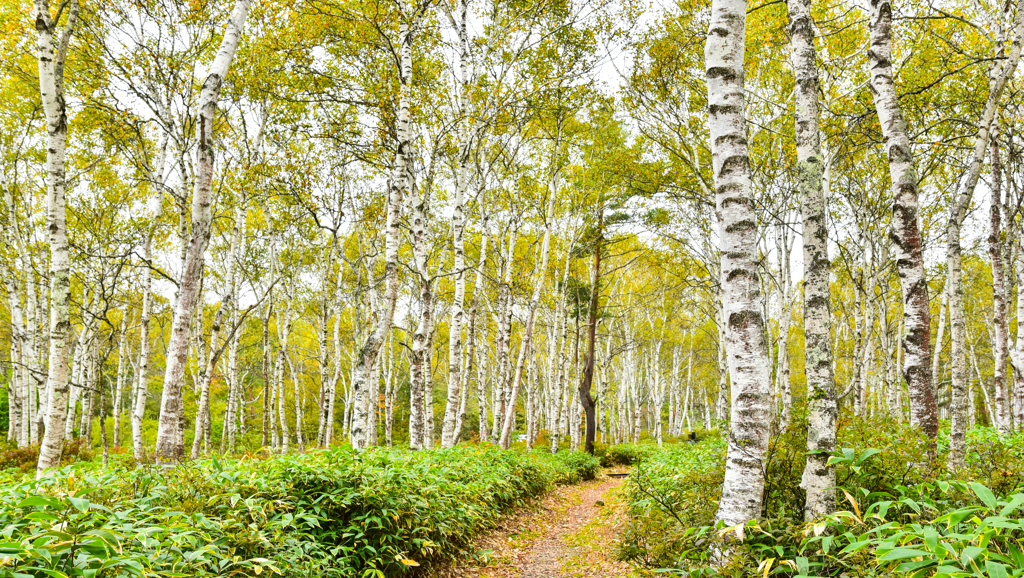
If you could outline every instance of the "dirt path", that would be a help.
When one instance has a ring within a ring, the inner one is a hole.
[[[473,545],[479,559],[447,569],[439,575],[445,578],[465,577],[488,578],[607,578],[632,576],[629,565],[615,560],[616,528],[625,517],[619,492],[623,479],[603,476],[597,480],[574,486],[557,488],[531,507],[503,521],[499,527],[480,537]]]

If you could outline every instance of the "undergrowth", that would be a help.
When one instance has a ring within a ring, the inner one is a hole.
[[[598,459],[578,453],[504,452],[489,446],[468,446],[428,452],[376,449],[360,453],[344,448],[257,460],[204,460],[168,469],[152,467],[103,469],[89,462],[69,466],[42,480],[11,481],[0,490],[0,577],[217,576],[279,575],[284,576],[380,577],[406,575],[463,553],[474,533],[493,525],[502,513],[546,491],[551,485],[592,479],[599,468]]]
[[[691,576],[874,577],[881,576],[1005,578],[1024,575],[1024,512],[1024,436],[1000,437],[988,427],[969,431],[966,466],[957,472],[947,471],[945,437],[931,453],[927,441],[915,427],[886,420],[858,420],[840,424],[837,450],[830,460],[837,470],[837,512],[808,524],[803,521],[804,492],[799,485],[805,459],[806,425],[797,423],[773,438],[766,460],[766,486],[761,519],[742,528],[724,528],[713,524],[721,492],[726,444],[719,439],[648,449],[627,481],[628,520],[619,550],[620,558],[670,575]]]

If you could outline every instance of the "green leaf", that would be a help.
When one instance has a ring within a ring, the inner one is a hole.
[[[881,452],[881,450],[873,448],[869,448],[864,451],[857,459],[855,463],[859,465],[871,457]]]
[[[989,560],[985,565],[989,578],[1008,578],[1007,567],[1000,563]]]
[[[995,510],[997,506],[997,501],[992,491],[987,487],[977,482],[970,482],[969,485],[980,500],[991,510]]]
[[[931,557],[931,553],[929,552],[913,548],[896,548],[879,557],[879,561],[891,561],[919,557],[927,558]]]
[[[47,496],[39,495],[34,495],[26,498],[19,503],[17,507],[22,508],[33,506],[40,506],[50,508],[60,508],[60,503],[58,499]]]
[[[999,513],[1000,516],[1007,517],[1024,503],[1024,495],[1020,494],[1016,494],[1012,496],[1011,501],[1005,506],[1002,509]]]
[[[69,497],[69,500],[74,507],[80,512],[85,513],[89,508],[90,502],[85,499],[73,497]]]

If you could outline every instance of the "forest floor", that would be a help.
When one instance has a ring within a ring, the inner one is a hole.
[[[496,528],[478,537],[472,546],[477,555],[476,560],[465,560],[436,573],[439,578],[471,577],[476,578],[605,578],[640,576],[625,563],[615,560],[617,529],[625,520],[625,505],[620,493],[623,479],[608,477],[608,473],[626,473],[626,469],[604,470],[596,480],[572,486],[558,486],[539,500],[502,520]]]

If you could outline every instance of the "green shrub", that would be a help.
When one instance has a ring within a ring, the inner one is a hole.
[[[965,466],[954,473],[958,481],[946,482],[947,429],[933,448],[918,428],[889,419],[841,421],[837,449],[831,459],[838,485],[836,514],[811,523],[803,522],[803,490],[799,486],[806,457],[806,427],[799,418],[787,430],[772,438],[765,462],[766,484],[762,517],[737,533],[732,530],[729,560],[712,560],[712,554],[723,549],[721,532],[727,529],[712,527],[724,466],[725,444],[712,453],[707,445],[666,449],[641,462],[629,479],[629,517],[619,557],[676,575],[693,576],[942,576],[1024,576],[1024,531],[1019,518],[1024,499],[1021,488],[1024,471],[1024,434],[1000,437],[990,427],[968,431]]]
[[[645,450],[642,448],[650,447],[650,444],[620,444],[608,446],[601,458],[601,465],[604,467],[610,467],[618,465],[625,465],[627,466],[636,464],[640,459]]]
[[[446,560],[463,551],[475,533],[494,524],[501,513],[547,490],[551,485],[593,478],[599,466],[596,458],[578,453],[508,452],[489,446],[469,445],[427,452],[377,448],[359,453],[345,447],[260,460],[202,460],[166,470],[152,467],[102,469],[95,462],[73,465],[44,480],[29,479],[0,488],[0,571],[0,578],[19,576],[251,576],[258,575],[362,577],[403,575],[418,566]]]
[[[711,524],[720,498],[724,474],[725,441],[719,438],[712,438],[698,443],[688,443],[649,449],[645,458],[636,465],[627,480],[628,520],[621,537],[619,557],[653,567],[671,566],[692,547],[700,547],[687,539],[692,535],[691,529]]]
[[[596,457],[583,452],[559,452],[555,454],[549,454],[553,471],[553,483],[561,485],[568,485],[595,479],[602,465],[600,460]]]

